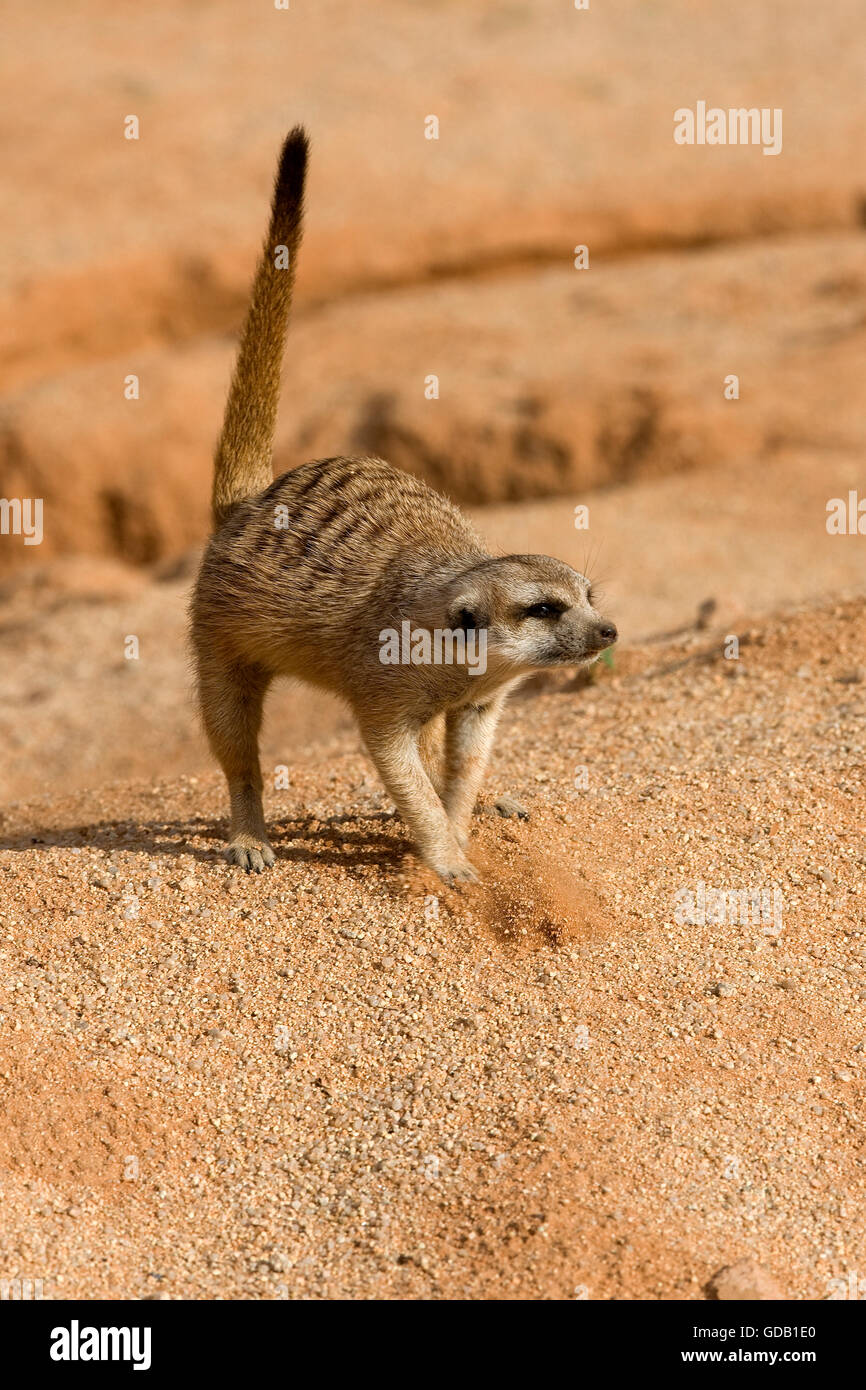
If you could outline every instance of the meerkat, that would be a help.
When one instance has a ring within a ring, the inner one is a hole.
[[[375,457],[337,457],[309,462],[272,480],[272,452],[281,370],[301,228],[309,140],[297,127],[286,138],[279,160],[268,232],[254,281],[216,452],[212,492],[213,532],[203,557],[191,604],[191,631],[201,715],[208,741],[228,781],[231,818],[228,860],[256,873],[275,863],[265,825],[258,743],[265,693],[276,676],[295,677],[338,694],[353,711],[364,743],[423,860],[446,883],[477,877],[466,852],[471,818],[505,696],[522,678],[541,669],[588,664],[616,640],[617,628],[594,609],[589,581],[567,564],[544,555],[491,555],[457,507],[416,478]],[[402,629],[415,635],[436,632],[486,638],[486,663],[384,662],[382,634]]]

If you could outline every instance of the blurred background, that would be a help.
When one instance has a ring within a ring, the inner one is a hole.
[[[495,547],[551,552],[598,576],[623,649],[692,622],[699,603],[710,598],[721,634],[759,614],[864,589],[864,537],[827,535],[826,502],[865,488],[863,386],[866,375],[866,21],[861,0],[625,0],[577,11],[570,0],[381,0],[374,8],[349,0],[291,0],[290,9],[225,0],[152,0],[145,6],[84,0],[74,7],[3,7],[3,233],[0,248],[0,497],[44,499],[42,544],[0,534],[0,728],[3,799],[210,767],[191,704],[184,632],[186,593],[207,528],[211,456],[267,207],[276,153],[286,129],[303,121],[313,140],[307,219],[277,441],[277,472],[316,456],[377,451],[468,505]],[[697,104],[783,110],[783,151],[767,157],[759,146],[680,146],[673,139],[675,110]],[[277,763],[321,749],[347,726],[338,706],[290,689],[273,702],[262,756]],[[575,529],[575,507],[588,507],[588,529]],[[575,269],[575,247],[588,247],[588,268]],[[739,399],[724,395],[729,375],[739,377]]]

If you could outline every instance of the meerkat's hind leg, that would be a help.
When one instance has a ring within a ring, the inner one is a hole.
[[[361,733],[384,784],[409,831],[424,862],[446,882],[475,880],[477,875],[457,840],[440,799],[425,769],[419,745],[419,730],[401,719],[374,719],[366,712],[357,711]]]
[[[276,859],[267,838],[262,801],[262,780],[258,749],[264,697],[271,679],[270,674],[255,666],[223,666],[215,662],[201,661],[199,673],[199,695],[204,726],[212,749],[223,769],[228,783],[231,812],[230,839],[226,851],[228,861],[254,873],[273,865]]]
[[[443,803],[459,843],[465,848],[468,841],[472,814],[480,786],[489,758],[504,696],[495,696],[487,703],[480,706],[468,705],[449,711],[446,720],[445,757]]]

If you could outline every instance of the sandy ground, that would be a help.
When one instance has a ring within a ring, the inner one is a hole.
[[[864,765],[863,600],[808,607],[745,629],[739,662],[725,661],[714,633],[633,650],[594,687],[516,698],[508,715],[472,852],[488,872],[481,886],[445,891],[417,868],[353,738],[325,762],[313,755],[293,768],[289,790],[269,797],[279,858],[271,874],[249,879],[216,859],[224,805],[216,775],[51,797],[12,813],[2,854],[2,1270],[43,1279],[47,1297],[484,1297],[699,1298],[712,1272],[744,1254],[760,1259],[792,1298],[826,1298],[831,1280],[863,1267],[864,850],[860,815]],[[780,908],[767,920],[705,922],[675,895],[702,882],[717,889],[778,888]],[[515,795],[530,819],[502,819],[489,805],[498,790]]]

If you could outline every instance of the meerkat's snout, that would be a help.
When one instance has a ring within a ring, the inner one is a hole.
[[[613,645],[617,639],[617,628],[613,622],[598,615],[585,598],[575,604],[543,620],[547,630],[539,643],[537,664],[541,666],[558,665],[578,665],[592,662],[605,650]]]
[[[611,646],[616,642],[618,634],[615,624],[609,620],[603,619],[597,624],[596,635],[596,640],[599,650],[603,650]]]

